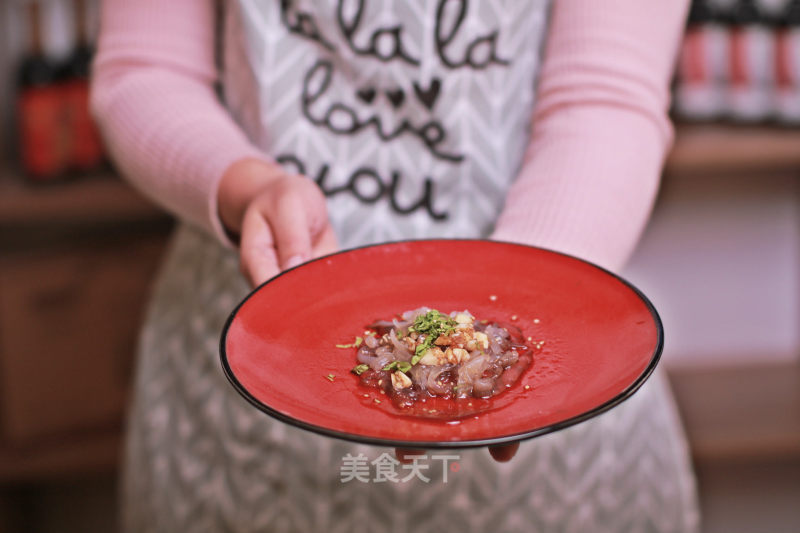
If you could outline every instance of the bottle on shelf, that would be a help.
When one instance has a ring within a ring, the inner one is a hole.
[[[724,111],[728,48],[729,43],[725,27],[720,24],[713,9],[708,0],[692,0],[686,31],[681,49],[677,67],[674,97],[675,110],[681,117],[692,120],[709,120],[719,117]]]
[[[68,142],[63,122],[63,109],[60,89],[57,83],[58,79],[57,66],[45,55],[42,36],[40,5],[37,1],[33,0],[27,4],[27,18],[29,33],[28,49],[19,64],[17,71],[17,123],[19,143],[19,159],[24,174],[31,180],[37,182],[48,182],[57,180],[62,177],[67,163]]]
[[[773,55],[774,43],[772,36],[772,29],[768,26],[766,18],[759,9],[755,0],[737,0],[731,12],[728,97],[727,102],[729,116],[735,120],[749,122],[765,120],[772,115],[772,99],[774,83]]]
[[[70,54],[61,66],[59,74],[69,141],[69,168],[82,173],[96,168],[103,162],[103,151],[100,137],[89,112],[89,75],[93,51],[90,44],[87,26],[86,0],[73,0],[74,26],[75,44]]]
[[[790,0],[784,8],[776,33],[775,42],[775,68],[776,78],[774,98],[777,121],[789,124],[800,124],[800,0]]]

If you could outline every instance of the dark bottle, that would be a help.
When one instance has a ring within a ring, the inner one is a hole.
[[[731,29],[730,36],[730,67],[729,110],[732,117],[739,120],[748,121],[762,120],[771,113],[772,91],[774,80],[773,42],[770,29],[766,24],[766,20],[754,0],[738,0],[730,14]]]
[[[722,111],[724,106],[724,85],[727,75],[728,40],[725,28],[718,24],[707,0],[693,0],[690,9],[686,32],[682,43],[676,75],[675,98],[675,110],[682,118],[704,120],[717,117]]]
[[[71,53],[60,69],[60,85],[62,89],[69,141],[69,166],[76,171],[87,171],[98,167],[103,159],[103,152],[100,138],[89,111],[89,77],[93,51],[89,41],[86,19],[86,7],[85,0],[73,0],[75,27],[75,45]]]
[[[800,123],[800,0],[790,0],[785,7],[776,26],[775,51],[775,64],[776,82],[775,101],[777,117],[780,121],[790,123]]]
[[[57,66],[44,54],[40,21],[39,2],[32,1],[28,6],[29,46],[18,67],[17,76],[17,118],[20,162],[23,171],[33,181],[53,181],[62,175],[66,165],[68,145],[63,125],[63,111],[60,87],[57,86],[58,71]]]
[[[683,45],[680,68],[681,79],[691,84],[704,84],[710,82],[708,58],[705,52],[707,47],[705,31],[712,20],[711,12],[707,0],[692,0]]]

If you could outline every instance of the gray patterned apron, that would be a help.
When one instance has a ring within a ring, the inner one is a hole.
[[[218,338],[227,315],[248,290],[239,273],[236,254],[195,228],[179,228],[160,274],[142,334],[126,451],[123,492],[123,523],[127,532],[355,532],[620,531],[693,532],[697,526],[695,492],[684,440],[666,383],[659,372],[630,400],[591,421],[522,444],[516,457],[507,464],[495,463],[484,449],[460,451],[449,463],[430,453],[413,468],[393,464],[389,450],[325,438],[278,422],[253,409],[228,385],[218,362]],[[223,35],[225,100],[232,114],[253,140],[285,167],[315,179],[326,194],[333,225],[343,247],[402,238],[443,236],[486,237],[501,208],[505,192],[518,171],[527,140],[542,39],[547,27],[547,0],[315,0],[232,0],[226,3]],[[397,482],[381,478],[387,466],[398,472]],[[350,469],[357,457],[361,470]]]

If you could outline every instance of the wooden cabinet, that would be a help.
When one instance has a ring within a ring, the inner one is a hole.
[[[29,189],[6,184],[5,191],[17,196],[14,202],[9,195],[0,200],[3,253],[0,257],[0,481],[49,477],[72,471],[114,468],[119,453],[121,431],[131,378],[134,352],[148,294],[167,239],[171,223],[167,217],[150,206],[119,181],[108,179],[92,183],[87,182],[46,189]],[[41,203],[49,203],[48,210],[41,211]],[[91,198],[106,200],[93,205]]]
[[[74,430],[118,423],[127,395],[131,372],[131,356],[149,285],[154,273],[163,243],[159,235],[124,236],[111,242],[91,242],[64,249],[46,250],[19,254],[0,260],[0,388],[3,392],[0,407],[3,436],[12,445],[21,446]]]

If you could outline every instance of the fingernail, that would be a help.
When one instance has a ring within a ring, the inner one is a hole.
[[[297,266],[303,262],[304,260],[302,255],[294,255],[287,260],[284,265],[284,269],[290,269]]]

